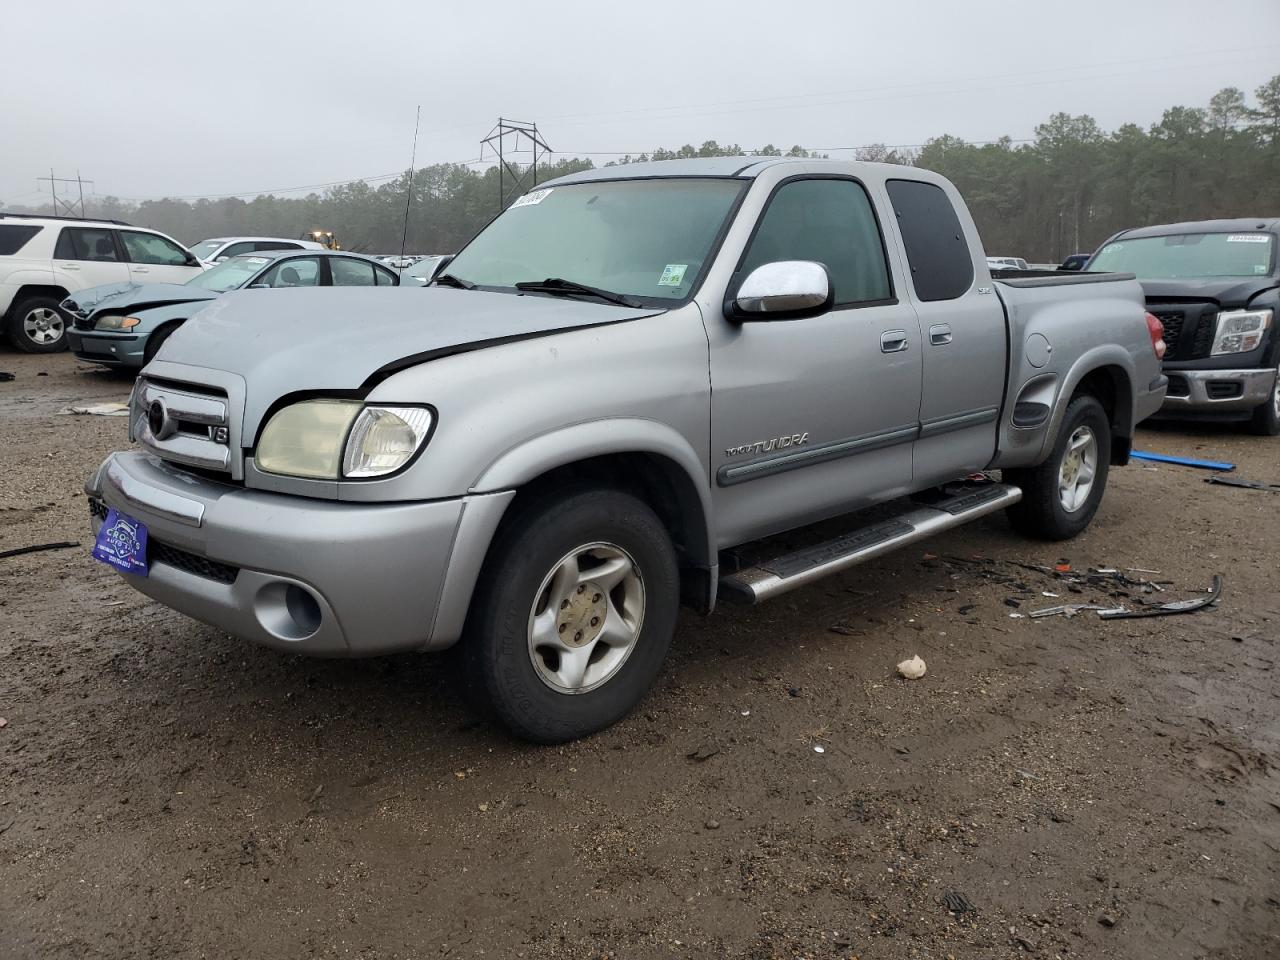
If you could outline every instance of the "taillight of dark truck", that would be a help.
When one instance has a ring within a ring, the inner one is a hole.
[[[1153,349],[1157,358],[1162,360],[1167,350],[1167,346],[1163,338],[1164,331],[1162,322],[1155,316],[1147,311],[1145,318]]]

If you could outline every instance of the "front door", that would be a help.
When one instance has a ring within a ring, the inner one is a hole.
[[[712,398],[712,476],[721,548],[908,493],[912,478],[912,444],[917,433],[921,388],[921,335],[915,311],[895,295],[881,228],[864,186],[852,178],[800,177],[781,182],[770,198],[736,272],[734,286],[761,264],[784,260],[818,261],[826,266],[834,286],[835,306],[825,314],[800,320],[732,323],[719,317],[708,317]]]
[[[190,254],[174,242],[160,235],[138,231],[120,230],[120,235],[128,258],[131,278],[138,283],[184,283],[203,270]]]

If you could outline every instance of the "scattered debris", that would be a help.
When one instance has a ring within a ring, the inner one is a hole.
[[[1047,598],[1059,598],[1060,594],[1054,592],[1048,591],[1042,591],[1041,595]]]
[[[0,551],[0,559],[38,552],[74,548],[80,546],[80,542],[63,541],[29,546]]]
[[[957,891],[949,891],[939,899],[943,906],[951,913],[958,915],[977,912],[976,907],[961,893]]]
[[[60,411],[61,414],[108,416],[128,416],[129,410],[127,402],[110,402],[106,403],[79,405],[73,405]]]
[[[801,692],[799,688],[796,687],[792,687],[787,690],[790,697],[797,698],[801,696]]]
[[[8,372],[0,371],[0,382],[7,382],[15,380],[15,374]]]
[[[1223,581],[1221,575],[1214,574],[1210,589],[1205,595],[1188,600],[1145,606],[1138,609],[1129,609],[1121,607],[1099,611],[1099,616],[1103,619],[1118,619],[1139,618],[1191,613],[1208,607],[1217,603],[1221,594]]]
[[[720,749],[707,746],[702,746],[685,755],[688,759],[701,763],[720,753]]]
[[[716,830],[720,828],[720,822],[714,819],[709,819],[704,824],[705,829],[710,830]]]
[[[1107,913],[1099,914],[1098,923],[1105,927],[1111,928],[1115,926],[1118,920],[1113,916]]]
[[[0,716],[0,730],[8,725],[8,719]]]
[[[1215,475],[1205,478],[1204,482],[1217,485],[1222,485],[1280,493],[1280,484],[1269,483],[1219,475]]]
[[[1079,603],[1077,604],[1066,604],[1030,611],[1029,616],[1035,619],[1061,615],[1069,618],[1084,610],[1096,610],[1100,611],[1106,609],[1100,605],[1088,603]]]
[[[814,752],[821,754],[825,753],[825,747],[820,744],[815,744],[813,747]]]
[[[913,680],[922,678],[926,674],[927,668],[926,663],[918,654],[909,659],[902,661],[897,666],[897,670],[904,678]]]
[[[742,717],[749,717],[751,712],[749,709],[744,709],[739,712]]]
[[[1134,459],[1186,466],[1201,469],[1205,469],[1229,472],[1235,469],[1235,463],[1202,460],[1161,454],[1144,451],[1133,450],[1130,455]]]

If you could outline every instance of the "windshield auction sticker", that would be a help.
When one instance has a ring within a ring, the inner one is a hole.
[[[666,265],[657,285],[668,286],[681,286],[688,267],[687,264],[670,264]]]
[[[1258,234],[1252,234],[1248,235],[1229,235],[1226,242],[1261,243],[1268,243],[1270,238],[1266,235]]]
[[[522,196],[510,205],[512,209],[541,203],[544,199],[552,193],[554,188],[547,188],[541,190],[533,191]]]

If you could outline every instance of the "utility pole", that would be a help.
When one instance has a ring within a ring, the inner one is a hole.
[[[481,141],[481,160],[486,159],[486,148],[497,158],[499,174],[499,212],[506,208],[509,202],[537,184],[537,169],[540,156],[544,162],[552,151],[540,134],[536,124],[500,118],[497,124],[486,138]],[[531,154],[531,162],[525,170],[521,171],[515,162],[508,162],[507,155],[522,152],[527,149]],[[508,173],[513,181],[509,190],[505,184]]]
[[[37,182],[50,182],[53,202],[53,212],[55,216],[77,216],[82,219],[85,217],[84,194],[83,188],[86,183],[92,186],[94,182],[82,179],[78,170],[75,179],[56,177],[51,167],[50,178],[36,178]],[[60,199],[57,194],[57,183],[72,184],[77,184],[79,198],[78,202]]]

